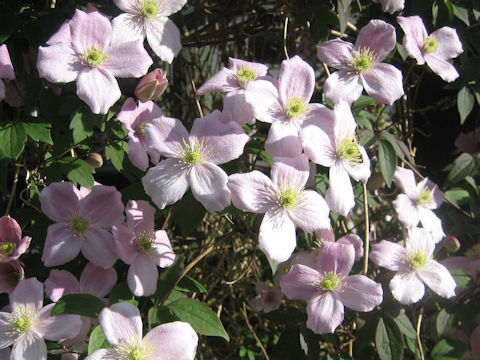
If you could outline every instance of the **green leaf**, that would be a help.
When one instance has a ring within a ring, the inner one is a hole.
[[[189,323],[197,333],[204,335],[217,336],[221,337],[228,341],[230,340],[229,336],[226,332],[220,320],[215,313],[207,306],[201,302],[190,298],[186,298],[184,299],[179,299],[168,305],[168,306],[179,319]]]
[[[175,288],[181,291],[187,291],[203,293],[207,293],[207,290],[201,283],[194,279],[188,276],[184,276],[179,282]]]
[[[92,175],[95,171],[93,167],[86,162],[78,158],[69,157],[65,157],[57,161],[61,166],[62,171],[67,177],[70,180],[76,185],[78,184],[88,188],[92,188],[94,183],[94,179]]]
[[[473,285],[473,279],[470,273],[467,271],[463,269],[453,269],[449,270],[456,283],[458,288],[463,288],[461,289],[467,288]]]
[[[457,183],[462,180],[467,176],[473,175],[477,169],[477,165],[475,160],[471,155],[466,153],[462,153],[461,155],[454,160],[452,169],[450,171],[447,177],[446,182],[451,185]]]
[[[197,201],[192,195],[191,191],[187,191],[183,198],[175,206],[172,216],[172,220],[179,226],[182,236],[186,237],[192,233],[201,223],[206,213],[206,211],[202,204]]]
[[[165,306],[159,306],[157,307],[151,307],[148,312],[148,320],[149,328],[151,329],[157,326],[162,324],[179,320],[179,318],[174,314],[172,310]]]
[[[118,171],[122,171],[124,167],[123,168],[123,163],[128,153],[128,146],[126,142],[122,141],[106,146],[105,149],[106,158],[111,161],[114,166]]]
[[[398,143],[399,141],[396,136],[395,136],[387,131],[383,130],[385,131],[381,131],[380,136],[382,138],[389,142],[392,146],[398,158],[404,160],[405,158],[404,152],[403,152]]]
[[[272,360],[281,360],[290,359],[301,360],[306,358],[305,354],[301,347],[300,342],[300,335],[298,327],[290,328],[292,327],[287,327],[283,332],[277,342],[273,350],[272,356]]]
[[[135,305],[138,305],[138,303],[135,299],[134,295],[131,292],[128,285],[127,281],[123,281],[121,282],[120,282],[115,285],[110,293],[109,298],[109,304],[111,305],[118,302],[129,302]]]
[[[25,129],[26,134],[32,139],[36,141],[41,141],[48,144],[53,145],[53,141],[51,137],[50,130],[51,124],[46,122],[28,121],[30,122],[22,122]]]
[[[56,304],[53,308],[51,314],[52,315],[71,314],[75,314],[94,318],[98,317],[100,312],[105,306],[104,302],[97,297],[89,294],[69,294],[71,295],[66,295],[59,299]]]
[[[453,330],[455,326],[455,318],[454,314],[449,313],[444,309],[442,309],[437,315],[436,320],[436,324],[435,322],[437,335],[440,338],[449,336]]]
[[[458,340],[448,339],[444,339],[437,343],[432,350],[430,355],[433,360],[456,360],[460,358],[465,352],[468,348],[468,345],[463,342]]]
[[[363,95],[361,95],[359,99],[355,101],[352,105],[352,110],[361,109],[362,109],[370,105],[374,105],[375,104],[375,100],[369,96]]]
[[[401,332],[395,321],[394,321],[388,317],[383,317],[379,320],[376,331],[375,341],[378,354],[381,360],[398,360],[402,359],[403,354],[404,344],[403,337]]]
[[[73,135],[74,143],[77,144],[89,137],[93,135],[94,131],[94,127],[101,127],[103,120],[103,115],[94,114],[88,110],[81,110],[76,113],[72,119],[70,123],[70,127],[73,131]]]
[[[165,269],[159,277],[157,284],[157,289],[155,293],[152,298],[154,304],[159,305],[163,303],[168,297],[174,288],[182,268],[184,257],[180,256],[173,265]]]
[[[406,336],[410,338],[416,338],[416,332],[410,320],[406,314],[404,309],[402,309],[397,313],[399,314],[389,314],[392,318],[402,333]]]
[[[398,43],[396,45],[397,50],[403,61],[406,61],[408,54],[406,50],[403,46],[402,44]]]
[[[455,16],[463,22],[468,26],[470,26],[469,18],[468,16],[468,12],[466,8],[454,5],[455,4],[452,4],[453,12],[454,16]]]
[[[90,335],[89,339],[88,348],[88,355],[99,349],[106,348],[110,348],[112,347],[108,342],[106,339],[104,334],[100,326],[101,325],[97,325],[93,330]]]
[[[389,188],[390,187],[396,167],[397,163],[397,159],[395,151],[393,147],[389,142],[381,139],[379,143],[378,154],[380,164],[380,168],[386,184]]]
[[[445,197],[446,197],[450,200],[457,205],[462,205],[468,203],[470,199],[470,196],[468,191],[464,189],[459,188],[456,188],[448,190],[445,193]]]
[[[373,144],[376,140],[377,139],[375,135],[372,131],[366,129],[360,131],[360,145],[365,146],[363,147],[368,147]]]
[[[320,335],[314,333],[309,329],[304,326],[300,327],[300,333],[302,337],[300,341],[302,342],[303,338],[303,348],[306,353],[308,360],[315,360],[319,359],[320,355]]]
[[[168,297],[164,303],[164,305],[167,305],[179,299],[183,298],[187,298],[187,297],[183,292],[175,290],[172,290]]]
[[[19,122],[14,123],[10,122],[4,125],[0,125],[0,158],[7,158],[16,160],[22,152],[24,148],[24,146],[27,136],[24,128],[23,123]]]
[[[473,108],[474,104],[474,97],[471,91],[468,87],[465,86],[458,92],[457,97],[457,106],[460,117],[460,122],[462,125],[469,114],[470,114]]]

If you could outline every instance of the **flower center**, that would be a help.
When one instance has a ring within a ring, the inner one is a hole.
[[[285,109],[287,118],[295,118],[300,116],[304,114],[307,110],[307,108],[304,103],[302,99],[294,96],[287,99]]]
[[[327,291],[331,291],[336,289],[340,283],[341,282],[341,278],[335,272],[331,271],[332,272],[325,273],[320,279],[318,283],[318,287],[323,290]]]
[[[422,267],[426,264],[428,260],[426,255],[421,251],[416,251],[408,256],[409,261],[410,265],[413,269],[417,269]]]
[[[424,39],[424,44],[422,49],[423,53],[432,53],[438,50],[438,46],[439,46],[437,42],[433,36],[429,36]]]
[[[16,250],[17,247],[15,243],[13,242],[5,242],[0,244],[0,254],[1,254],[8,257],[12,256]]]
[[[296,204],[298,193],[291,189],[286,189],[279,192],[277,199],[278,204],[284,208],[289,209],[293,208]]]
[[[17,333],[17,336],[27,333],[32,327],[34,322],[35,317],[35,313],[36,312],[25,306],[17,306],[11,314],[11,318],[10,322],[13,326],[14,331]]]
[[[352,67],[358,72],[364,72],[368,70],[378,61],[378,57],[373,51],[368,48],[363,48],[358,51],[354,51],[354,57],[350,65]]]
[[[147,18],[151,18],[155,17],[158,13],[157,2],[156,0],[144,0],[141,10],[141,13],[143,17]]]
[[[345,160],[351,163],[359,164],[363,163],[363,159],[362,154],[359,149],[359,147],[355,138],[348,138],[344,139],[337,151],[337,157],[341,159]]]
[[[81,56],[81,59],[85,61],[90,67],[95,67],[105,62],[108,57],[106,54],[103,54],[102,49],[94,46],[88,50],[87,50],[85,54]]]
[[[138,249],[143,252],[147,252],[153,248],[153,240],[149,233],[147,232],[143,232],[139,234],[137,234],[138,244]]]
[[[15,286],[17,285],[20,279],[20,275],[17,271],[13,271],[7,275],[7,281],[10,285]]]
[[[241,68],[241,69],[237,71],[235,75],[236,75],[238,81],[241,87],[244,88],[247,83],[256,79],[258,77],[257,76],[256,72],[247,68]]]
[[[70,220],[70,228],[74,235],[76,236],[80,236],[84,234],[88,228],[89,224],[88,220],[82,217],[78,216],[79,217],[75,217]]]
[[[148,351],[147,349],[141,341],[142,340],[137,340],[132,342],[128,342],[124,341],[117,347],[115,349],[117,352],[119,360],[149,360]]]
[[[427,205],[431,204],[432,200],[432,196],[430,192],[427,188],[423,188],[419,196],[416,201],[418,205]]]
[[[144,129],[146,125],[148,122],[149,121],[144,121],[146,122],[143,122],[139,125],[135,131],[135,133],[137,136],[141,136],[144,135]]]

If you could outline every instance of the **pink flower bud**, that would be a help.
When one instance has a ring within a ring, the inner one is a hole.
[[[448,252],[450,253],[454,253],[458,251],[459,250],[461,246],[459,241],[456,237],[452,236],[447,236],[444,241],[443,244],[443,245]]]
[[[165,90],[168,84],[168,80],[166,77],[166,72],[164,72],[160,69],[156,69],[149,73],[142,78],[137,86],[135,90],[135,95],[141,102],[145,102],[150,100],[154,101],[160,97]]]
[[[86,162],[94,168],[98,168],[102,166],[103,164],[103,159],[101,155],[97,153],[93,152],[95,153],[90,153],[85,160]]]

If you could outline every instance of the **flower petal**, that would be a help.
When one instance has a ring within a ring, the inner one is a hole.
[[[70,182],[59,182],[55,183],[52,183],[41,191],[39,198],[40,200],[42,212],[55,222],[62,222],[69,218],[78,209],[79,203],[79,199],[74,185]]]
[[[274,201],[271,197],[276,195],[276,188],[270,179],[264,174],[256,170],[251,172],[242,174],[234,174],[229,176],[227,185],[231,191],[232,201],[235,207],[241,210],[254,213],[265,213],[275,205]]]
[[[418,210],[420,221],[423,227],[431,232],[432,238],[436,244],[438,242],[445,236],[444,230],[443,232],[442,224],[440,219],[432,210],[421,207],[419,207]]]
[[[238,82],[238,80],[233,71],[224,67],[205,82],[197,91],[197,95],[203,95],[208,93],[217,92],[230,92],[236,90],[240,90],[241,88]]]
[[[54,270],[56,269],[50,271],[49,275],[44,284],[45,286],[45,294],[49,297],[51,301],[56,302],[63,296],[70,294],[79,293],[79,286],[78,281],[73,274],[68,271],[64,270]]]
[[[398,244],[394,243],[390,241],[382,240],[381,242],[373,245],[369,257],[370,260],[377,265],[388,269],[393,271],[397,271],[401,270],[406,269],[404,264],[406,259],[406,255],[405,248]]]
[[[137,338],[142,339],[142,322],[138,308],[128,302],[118,302],[109,307],[104,308],[100,313],[99,318],[99,322],[107,340],[111,345],[116,346],[123,340],[128,340]]]
[[[348,172],[344,168],[341,163],[338,162],[329,168],[329,187],[326,192],[325,199],[328,205],[331,210],[346,217],[350,210],[354,207],[355,203],[354,195],[352,186]]]
[[[22,337],[21,340],[15,343],[12,349],[10,359],[24,359],[47,360],[47,350],[45,342],[42,338],[38,338],[29,332],[26,336]]]
[[[83,239],[79,237],[75,237],[67,224],[59,223],[58,224],[54,224],[48,227],[47,232],[47,236],[44,247],[42,258],[45,266],[50,267],[62,265],[76,257],[80,251],[83,243]]]
[[[96,68],[86,68],[79,73],[77,81],[77,94],[84,102],[88,104],[92,112],[98,114],[106,114],[112,105],[120,98],[121,94],[117,81],[111,73],[98,67]]]
[[[320,274],[332,272],[344,277],[350,272],[354,262],[355,254],[353,246],[349,244],[344,244],[332,242],[323,242],[320,248],[319,254],[317,257],[317,268]]]
[[[145,130],[145,139],[149,153],[154,154],[158,157],[162,156],[169,157],[175,156],[184,143],[188,141],[189,136],[188,132],[180,120],[173,118],[161,117],[153,119],[145,125],[144,132]]]
[[[122,10],[128,13],[135,14],[137,11],[138,7],[138,1],[134,0],[113,0],[116,6],[120,8]]]
[[[391,25],[381,20],[372,20],[359,31],[355,45],[354,50],[369,49],[377,55],[378,61],[382,61],[393,49],[396,43],[396,39],[395,28]]]
[[[280,120],[287,120],[283,107],[279,99],[279,91],[277,87],[273,82],[266,80],[257,80],[249,84],[248,89],[245,93],[247,103],[248,103],[252,106],[255,117],[261,121],[271,123]]]
[[[113,349],[98,349],[100,350],[96,350],[87,357],[86,359],[91,360],[117,360],[118,358],[118,352]],[[63,357],[62,360],[64,360]]]
[[[131,77],[140,77],[146,74],[149,68],[153,63],[151,58],[143,47],[143,43],[138,41],[132,41],[130,42],[124,42],[113,45],[108,48],[107,54],[108,58],[101,66],[104,69],[116,77],[126,78]]]
[[[130,200],[127,205],[125,212],[126,213],[128,226],[136,232],[138,233],[145,232],[149,232],[153,231],[154,227],[155,208],[150,205],[147,201],[141,200]]]
[[[131,163],[139,169],[145,172],[149,166],[149,160],[146,147],[138,138],[131,137],[128,142],[128,146],[129,150],[128,153],[128,157]]]
[[[85,235],[81,250],[86,259],[87,259],[95,265],[102,267],[105,269],[112,267],[118,258],[116,251],[115,243],[112,234],[106,230],[90,227],[88,231]]]
[[[428,35],[422,19],[418,16],[412,16],[406,17],[398,16],[397,21],[400,25],[404,31],[405,35],[403,39],[403,45],[407,51],[408,55],[416,59],[418,65],[424,64],[425,60],[422,53],[422,49],[425,39]]]
[[[294,190],[298,190],[304,188],[309,176],[309,165],[308,158],[302,154],[294,157],[279,157],[275,158],[271,169],[271,178],[274,184],[281,190],[289,188]]]
[[[407,252],[415,252],[420,251],[428,258],[432,257],[435,247],[435,243],[430,233],[427,229],[415,227],[408,229],[408,234],[405,243],[405,247]]]
[[[302,150],[302,146],[298,134],[298,127],[291,121],[275,121],[271,125],[265,145],[266,152],[275,157],[293,157],[301,154]]]
[[[9,295],[11,308],[14,312],[17,306],[26,307],[33,310],[37,310],[41,308],[43,303],[43,284],[37,280],[38,279],[34,277],[26,279],[20,281],[13,292]]]
[[[231,203],[231,194],[229,188],[227,187],[228,175],[219,166],[212,163],[203,163],[192,167],[188,175],[188,181],[194,196],[208,211],[221,211]]]
[[[163,268],[171,266],[174,262],[176,257],[172,249],[170,241],[165,230],[160,230],[155,232],[155,238],[154,247],[156,262],[157,265]]]
[[[84,67],[77,55],[69,44],[63,43],[57,43],[47,47],[39,47],[37,62],[37,68],[39,72],[39,76],[51,82],[63,82],[67,83],[76,80],[80,72]]]
[[[85,267],[81,274],[79,285],[81,292],[91,294],[101,298],[106,296],[113,288],[117,281],[117,273],[114,267],[105,269],[103,267],[99,267],[89,262]]]
[[[108,228],[121,222],[123,218],[124,207],[121,198],[120,192],[113,186],[95,185],[90,193],[80,201],[79,214],[89,219],[90,223],[99,227]]]
[[[198,341],[198,337],[191,325],[185,322],[176,321],[157,326],[149,332],[144,338],[144,342],[152,345],[153,349],[150,354],[150,359],[158,359],[173,360],[177,359],[188,360],[194,360]]]
[[[356,311],[368,312],[383,302],[383,292],[381,284],[377,283],[365,276],[361,275],[353,275],[346,277],[343,281],[341,290],[337,292],[337,295],[344,306]]]
[[[80,316],[76,315],[64,315],[52,316],[51,311],[56,304],[52,303],[42,308],[37,314],[34,326],[35,331],[48,340],[57,341],[63,338],[72,338],[78,334],[82,326],[82,322]]]
[[[320,278],[320,275],[318,271],[312,268],[302,264],[295,264],[288,273],[281,278],[280,283],[282,291],[289,299],[310,300],[320,291],[317,284]]]
[[[376,101],[382,104],[390,105],[402,96],[404,93],[402,81],[402,72],[390,64],[378,63],[373,66],[370,70],[363,72],[360,76],[365,91]]]
[[[246,101],[245,91],[241,90],[239,91],[234,91],[227,93],[224,97],[223,104],[222,117],[226,118],[239,124],[247,124],[252,123],[253,119],[255,118],[252,106]]]
[[[395,275],[390,282],[389,286],[394,298],[402,304],[410,304],[418,302],[424,295],[425,289],[423,282],[417,278],[414,271],[409,271],[405,272],[400,272]]]
[[[454,58],[463,53],[462,45],[455,29],[451,27],[442,27],[431,34],[432,37],[434,37],[438,44],[438,49],[434,53],[434,55],[442,59],[448,60],[446,59]]]
[[[322,229],[327,229],[331,228],[329,216],[329,208],[326,202],[320,194],[312,190],[304,190],[298,197],[299,204],[287,212],[295,225],[308,232],[316,231]]]
[[[435,73],[440,76],[443,80],[447,82],[451,82],[458,78],[459,74],[455,67],[449,62],[439,57],[434,53],[424,55],[426,60],[427,64],[432,70]]]
[[[316,333],[320,334],[333,333],[338,326],[340,325],[344,318],[344,306],[334,292],[326,292],[311,300],[307,305],[307,312],[308,316],[307,323],[307,327]]]
[[[160,17],[149,21],[145,23],[147,40],[154,53],[159,56],[161,60],[170,63],[172,62],[174,57],[179,53],[182,47],[180,39],[180,32],[176,25],[170,20],[164,17]]]
[[[416,226],[420,220],[419,213],[419,208],[413,200],[404,194],[399,194],[395,200],[393,201],[394,207],[397,213],[399,219],[405,227],[409,227]]]
[[[327,79],[324,84],[324,92],[325,96],[329,99],[335,104],[341,100],[345,101],[350,104],[359,98],[363,90],[363,86],[360,80],[359,75],[351,73],[349,70],[340,70],[331,74]]]
[[[416,191],[417,186],[415,181],[415,177],[413,171],[408,169],[397,166],[394,175],[394,179],[395,181],[402,191],[410,197],[413,198]]]
[[[76,52],[83,55],[94,47],[100,48],[97,50],[101,50],[109,44],[112,33],[112,27],[109,20],[104,16],[98,12],[86,13],[77,9],[71,20],[69,21],[71,33],[71,43]]]
[[[344,41],[338,38],[324,42],[319,46],[317,46],[317,57],[324,63],[329,66],[333,67],[337,69],[341,69],[347,66],[353,59],[352,53],[353,49],[353,45],[349,42]]]
[[[266,212],[260,227],[259,236],[259,245],[262,252],[266,255],[268,259],[273,260],[279,263],[289,259],[296,246],[295,226],[285,211],[273,209]]]
[[[13,80],[15,79],[15,75],[13,67],[8,50],[7,46],[5,44],[1,44],[3,45],[0,45],[0,78],[4,78],[8,79]]]
[[[355,252],[355,261],[356,261],[360,260],[363,256],[364,255],[363,242],[361,238],[358,235],[354,234],[348,234],[336,240],[339,243],[346,244],[350,244],[354,246]]]
[[[450,298],[455,296],[455,291],[456,283],[449,271],[442,265],[435,261],[431,259],[425,266],[420,268],[416,270],[418,277],[432,290],[439,295],[446,298]]]
[[[300,139],[305,153],[308,157],[311,160],[315,163],[327,167],[333,166],[336,158],[336,153],[333,134],[330,135],[317,125],[308,125],[300,131]]]
[[[382,11],[391,13],[392,15],[393,13],[404,9],[404,6],[405,0],[380,0],[382,7]]]
[[[132,264],[135,259],[139,254],[138,245],[134,231],[125,223],[123,223],[112,227],[112,232],[114,239],[117,251],[117,253],[121,260],[127,264]]]
[[[289,59],[282,61],[279,77],[279,86],[280,96],[283,102],[286,102],[289,98],[294,97],[300,99],[305,103],[309,102],[313,93],[315,85],[315,77],[313,68],[306,62],[297,55]]]
[[[157,265],[148,256],[144,255],[139,255],[136,259],[130,266],[128,272],[127,281],[130,289],[135,296],[149,296],[154,294],[157,287],[158,273]]]
[[[143,44],[143,41],[146,35],[145,26],[145,20],[141,17],[133,13],[124,13],[115,17],[112,21],[112,31],[111,44],[115,45],[120,43],[134,41],[138,41]],[[135,13],[135,10],[131,11]]]

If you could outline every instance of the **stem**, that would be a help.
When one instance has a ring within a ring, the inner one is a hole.
[[[20,167],[16,166],[13,182],[12,186],[9,200],[7,206],[5,214],[6,217],[8,215],[12,206],[15,195],[17,185],[18,181],[19,171],[20,171]]]
[[[283,39],[284,47],[283,45],[284,51],[284,53],[286,57],[286,59],[289,59],[289,55],[288,54],[286,40],[287,42],[287,36],[288,26],[289,18],[287,17],[286,16],[284,26]]]
[[[417,321],[416,333],[417,343],[419,349],[420,357],[421,360],[424,360],[424,357],[422,345],[420,337],[421,321],[422,323],[423,313],[423,306],[420,310],[420,312]]]
[[[243,303],[243,308],[242,313],[244,317],[246,324],[248,328],[254,337],[256,341],[262,352],[262,353],[266,360],[269,360],[269,357],[267,353],[265,348],[260,340],[257,335],[254,329],[250,323],[248,319],[248,316],[246,310],[246,305],[244,301]]]
[[[370,231],[369,220],[368,205],[367,201],[368,199],[367,192],[366,183],[363,183],[363,198],[364,202],[365,224],[365,231],[364,260],[364,266],[363,271],[366,276],[368,269],[369,245],[369,229]]]

